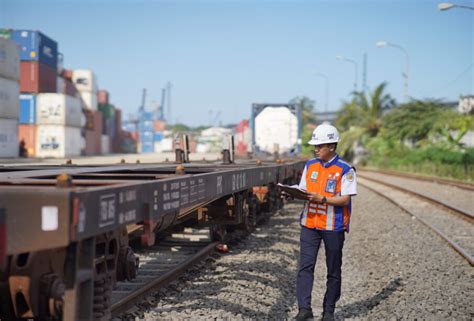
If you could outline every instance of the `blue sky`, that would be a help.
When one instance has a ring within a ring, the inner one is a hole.
[[[388,91],[399,101],[403,99],[403,82],[402,73],[405,67],[405,55],[395,48],[376,48],[375,43],[381,39],[401,45],[408,51],[410,59],[409,91],[411,96],[418,98],[428,97],[455,100],[461,95],[474,94],[473,82],[474,68],[474,11],[455,8],[441,13],[437,8],[438,1],[422,0],[334,1],[186,1],[145,1],[7,0],[0,0],[0,27],[38,29],[59,42],[59,51],[65,56],[65,68],[89,68],[94,70],[99,80],[99,87],[109,90],[112,102],[124,110],[125,115],[135,112],[140,104],[142,87],[148,89],[147,105],[150,110],[153,101],[160,101],[161,90],[169,80],[173,85],[171,120],[194,126],[213,122],[234,123],[249,117],[251,103],[256,102],[286,102],[293,97],[305,95],[316,100],[317,112],[325,109],[325,84],[323,78],[315,76],[313,72],[318,71],[327,75],[330,81],[329,110],[337,110],[353,89],[354,75],[353,65],[335,58],[338,53],[358,62],[360,89],[362,85],[363,53],[367,53],[367,86],[373,88],[383,81],[388,81]],[[458,4],[474,6],[474,1],[458,0]]]

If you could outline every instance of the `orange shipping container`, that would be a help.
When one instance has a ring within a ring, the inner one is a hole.
[[[156,132],[163,132],[165,130],[166,124],[164,121],[160,120],[155,120],[153,123],[155,133]]]
[[[18,141],[21,143],[23,140],[25,143],[25,148],[27,152],[28,157],[34,157],[36,154],[35,145],[36,147],[36,125],[26,124],[19,124],[18,127]]]

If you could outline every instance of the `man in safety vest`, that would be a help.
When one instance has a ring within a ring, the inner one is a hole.
[[[296,320],[305,320],[313,318],[311,303],[311,296],[313,285],[315,265],[321,241],[324,242],[326,257],[327,274],[326,291],[323,304],[323,320],[333,320],[335,307],[341,293],[341,276],[342,254],[345,232],[348,232],[351,212],[351,196],[357,195],[355,169],[337,155],[336,148],[339,141],[339,133],[334,126],[327,124],[322,124],[315,129],[308,144],[314,145],[317,158],[308,161],[305,166],[299,186],[308,192],[307,201],[300,217],[301,230],[300,241],[300,259],[296,285],[297,298],[299,310]]]

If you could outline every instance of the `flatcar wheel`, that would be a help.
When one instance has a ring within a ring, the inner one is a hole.
[[[244,198],[243,201],[242,208],[243,222],[240,227],[244,230],[249,233],[253,231],[255,228],[257,224],[257,214],[256,201],[253,197],[249,196],[248,198]]]

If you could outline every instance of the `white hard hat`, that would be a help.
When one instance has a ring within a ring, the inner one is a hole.
[[[322,124],[318,126],[317,126],[313,132],[312,137],[308,144],[313,145],[319,145],[324,144],[335,143],[339,142],[339,133],[337,129],[333,126],[328,124]]]

